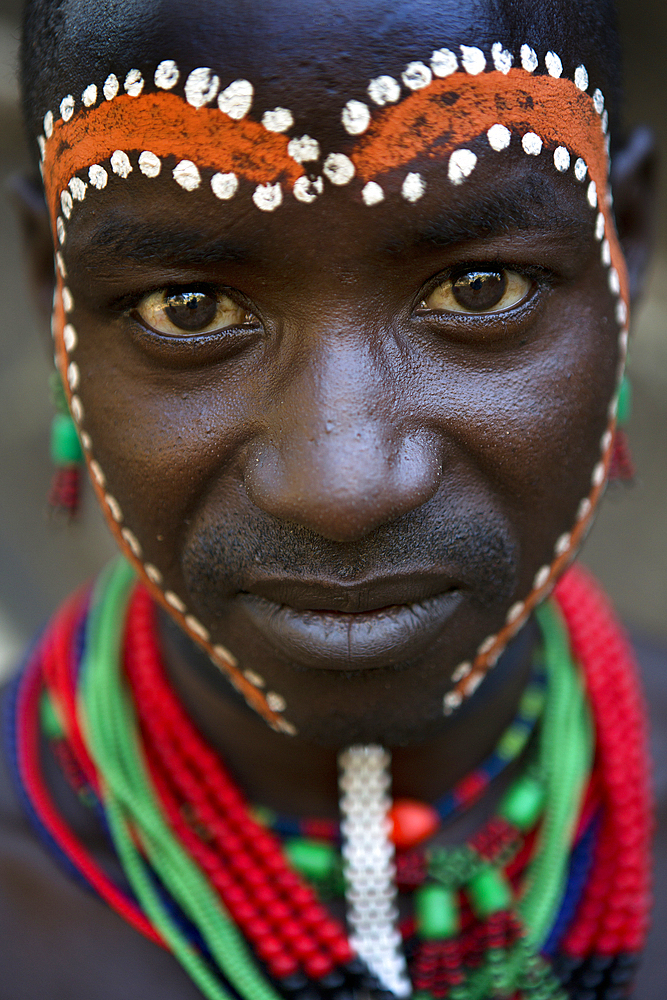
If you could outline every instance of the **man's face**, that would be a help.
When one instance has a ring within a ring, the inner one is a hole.
[[[599,81],[572,83],[577,63],[546,75],[516,50],[513,70],[494,69],[491,45],[479,41],[488,65],[477,73],[475,51],[442,41],[447,11],[425,3],[405,5],[382,30],[360,4],[352,17],[333,5],[309,28],[269,4],[262,14],[215,21],[206,42],[172,26],[169,44],[151,24],[139,38],[137,10],[126,15],[118,37],[131,38],[136,53],[109,56],[91,108],[82,111],[80,74],[61,82],[62,95],[76,94],[75,115],[58,124],[44,165],[47,192],[64,229],[56,322],[61,360],[103,505],[121,541],[190,633],[229,650],[252,685],[304,736],[326,740],[410,740],[443,726],[443,695],[497,652],[576,547],[601,488],[609,441],[609,406],[617,386],[623,308],[615,283],[622,268],[604,192],[604,134],[591,97]],[[180,74],[172,88],[154,84],[156,66],[172,59]],[[120,82],[118,96],[102,96],[103,81],[113,72]],[[270,13],[276,26],[263,51],[258,39]],[[135,96],[128,71],[139,65],[145,84]],[[432,55],[445,47],[457,57],[453,69]],[[189,77],[192,68],[211,67],[209,77]],[[586,149],[586,175],[574,165]],[[475,45],[468,23],[460,42]]]

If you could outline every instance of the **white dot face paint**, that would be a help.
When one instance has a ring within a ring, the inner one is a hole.
[[[233,82],[218,95],[218,106],[221,111],[233,120],[240,120],[248,114],[252,105],[254,94],[253,86],[248,80],[240,79]]]
[[[593,93],[593,101],[596,112],[601,115],[604,108],[604,97],[600,89],[597,87]]]
[[[82,422],[84,413],[83,406],[79,397],[77,396],[72,396],[71,398],[70,405],[71,413],[74,419],[78,423]]]
[[[285,108],[278,107],[274,109],[266,112],[262,115],[262,124],[267,131],[278,133],[283,133],[289,130],[294,123],[291,111]]]
[[[210,637],[210,633],[202,624],[199,620],[192,615],[187,615],[185,619],[185,623],[198,637],[204,641],[208,641]]]
[[[542,139],[535,132],[527,132],[522,138],[522,147],[527,155],[537,156],[541,153],[543,145]]]
[[[60,251],[57,251],[55,255],[56,264],[58,271],[63,279],[63,280],[67,280],[67,270],[64,261],[63,257]]]
[[[550,576],[551,570],[549,565],[543,565],[536,573],[533,583],[533,588],[539,590],[546,584]]]
[[[62,212],[66,219],[70,219],[73,207],[73,200],[69,191],[65,190],[61,194],[60,200]]]
[[[511,134],[509,129],[501,124],[495,124],[487,131],[487,137],[490,145],[493,150],[499,152],[505,149],[509,146],[511,138]]]
[[[85,107],[91,107],[97,102],[97,87],[95,84],[91,84],[86,87],[82,94],[82,102]]]
[[[66,324],[63,331],[63,337],[65,349],[68,353],[74,350],[77,345],[77,337],[75,329],[72,324]]]
[[[574,82],[577,88],[582,91],[586,91],[589,84],[589,80],[588,73],[584,65],[580,65],[575,69],[574,76]]]
[[[612,294],[616,295],[620,294],[620,280],[618,272],[615,268],[611,267],[609,271],[608,280],[609,287]]]
[[[605,468],[603,462],[599,462],[594,468],[591,480],[593,485],[597,487],[601,485],[605,478]]]
[[[584,160],[578,157],[575,162],[574,171],[576,179],[580,182],[582,182],[585,180],[588,170],[587,166]]]
[[[420,61],[417,61],[409,63],[401,76],[403,82],[406,87],[412,91],[422,89],[430,84],[432,80],[432,73],[430,68]]]
[[[43,161],[45,157],[46,147],[45,137],[40,134],[37,138],[37,142],[40,154],[40,160]]]
[[[513,54],[504,48],[500,42],[497,42],[492,45],[492,57],[495,69],[506,75],[511,69],[514,59]]]
[[[602,262],[605,266],[609,266],[611,263],[611,250],[609,241],[606,239],[602,241],[601,250],[601,258]]]
[[[626,304],[623,300],[619,300],[616,307],[616,319],[620,326],[624,326],[627,321],[628,316],[628,312]]]
[[[115,74],[109,74],[105,81],[103,88],[103,93],[106,101],[110,101],[114,99],[118,93],[119,89],[119,82]]]
[[[590,512],[592,507],[591,502],[587,496],[580,501],[577,511],[577,520],[579,521],[584,520],[588,516]]]
[[[94,164],[89,167],[88,173],[90,184],[98,190],[102,190],[106,187],[108,180],[108,175],[106,170],[99,164]]]
[[[469,661],[465,661],[459,664],[453,673],[451,678],[454,683],[457,683],[465,677],[468,676],[472,669],[472,665]]]
[[[607,135],[609,123],[608,112],[605,108],[602,113],[601,118],[601,125],[603,133]]]
[[[133,169],[129,158],[125,152],[121,150],[115,150],[110,159],[110,163],[113,173],[124,179],[127,178]]]
[[[83,180],[76,176],[71,178],[68,184],[72,196],[75,200],[80,202],[83,201],[86,195],[87,185]]]
[[[528,44],[524,44],[521,46],[520,53],[522,68],[526,71],[532,73],[538,68],[538,58],[536,53]]]
[[[319,160],[320,152],[319,142],[305,134],[303,137],[290,140],[287,147],[288,155],[292,157],[297,163],[313,162]]]
[[[462,696],[458,691],[453,691],[445,694],[443,701],[443,712],[445,715],[449,715],[462,704]]]
[[[484,655],[490,651],[494,644],[496,640],[496,635],[491,635],[484,640],[478,648],[478,654]]]
[[[147,576],[151,582],[158,586],[162,585],[163,578],[161,572],[153,564],[147,563],[143,565]]]
[[[327,157],[323,165],[323,172],[327,179],[335,186],[343,186],[349,183],[353,178],[355,174],[355,168],[353,163],[345,154],[335,153],[331,153]]]
[[[234,173],[215,173],[211,179],[211,188],[215,196],[221,200],[228,200],[232,198],[238,189],[238,179]]]
[[[217,95],[220,83],[219,77],[213,73],[209,67],[198,67],[189,74],[185,86],[185,96],[189,104],[195,108],[200,108],[210,103]]]
[[[124,89],[129,96],[136,97],[140,95],[144,87],[144,81],[141,72],[137,69],[130,69],[127,74],[124,81]]]
[[[74,97],[70,94],[63,99],[60,104],[60,112],[62,119],[66,122],[70,120],[73,114],[75,105]]]
[[[473,47],[462,45],[460,46],[461,54],[461,62],[464,70],[471,75],[477,75],[483,72],[486,67],[486,58],[482,50],[477,47]]]
[[[358,135],[363,133],[368,128],[371,119],[369,107],[362,102],[355,100],[350,100],[343,109],[341,116],[341,120],[344,128],[350,135]]]
[[[186,191],[192,191],[199,187],[201,180],[199,171],[196,165],[191,160],[182,160],[177,164],[172,173],[175,181]]]
[[[278,208],[282,202],[282,192],[280,184],[271,185],[270,183],[263,185],[258,185],[253,194],[253,201],[260,210],[270,212]]]
[[[558,54],[552,51],[547,51],[545,58],[545,64],[549,75],[555,78],[560,78],[562,74],[563,70],[562,62]]]
[[[123,528],[121,532],[122,537],[136,558],[142,558],[142,552],[140,544],[134,533],[127,528]]]
[[[156,69],[154,76],[154,82],[157,87],[164,90],[169,90],[173,88],[179,80],[180,74],[176,63],[172,60],[162,60]]]
[[[89,466],[91,474],[100,487],[103,488],[106,486],[106,478],[99,464],[96,460],[91,460]]]
[[[56,232],[58,240],[61,246],[65,245],[66,239],[66,234],[65,225],[63,220],[61,216],[58,216],[56,220]]]
[[[43,123],[43,127],[45,135],[47,139],[51,138],[53,131],[53,127],[54,121],[53,114],[49,109],[44,116]]]
[[[380,185],[375,182],[368,182],[362,190],[362,199],[367,206],[373,206],[380,203],[384,200],[384,192]]]
[[[182,600],[173,591],[166,591],[164,595],[165,599],[169,605],[179,612],[183,614],[186,610],[186,606]]]
[[[248,668],[243,671],[243,675],[247,681],[255,687],[259,688],[263,688],[265,685],[265,680],[259,674],[252,670]]]
[[[324,187],[322,178],[318,177],[313,180],[306,176],[302,176],[295,181],[293,188],[294,197],[299,201],[303,203],[309,204],[315,201],[323,192]]]
[[[153,178],[157,177],[160,173],[161,169],[161,161],[155,154],[149,151],[144,151],[140,154],[138,163],[140,170],[146,177]]]
[[[456,185],[463,183],[466,178],[470,176],[475,167],[477,160],[476,154],[472,151],[468,149],[458,149],[451,154],[448,167],[448,175],[451,182]]]
[[[571,542],[571,537],[570,533],[563,533],[557,540],[554,549],[555,554],[558,556],[564,555],[569,550]]]
[[[85,431],[81,430],[80,433],[80,441],[82,446],[85,451],[90,451],[92,448],[92,440],[89,434]]]
[[[370,99],[376,104],[381,106],[398,101],[401,93],[401,87],[397,80],[388,75],[382,75],[370,81],[367,90]]]
[[[605,221],[603,213],[599,212],[596,218],[595,229],[595,238],[599,241],[603,239],[605,231]]]
[[[588,187],[587,192],[587,198],[589,205],[593,208],[597,207],[597,190],[595,182],[591,181]]]
[[[560,146],[556,148],[553,155],[554,165],[559,173],[565,173],[569,168],[571,160],[569,151],[564,146]]]
[[[407,174],[403,182],[401,190],[401,194],[404,199],[410,203],[414,203],[423,197],[426,189],[426,184],[420,173],[412,172]]]
[[[266,695],[266,700],[270,709],[275,712],[283,712],[286,707],[286,701],[279,693],[270,691]]]
[[[72,313],[74,306],[74,302],[72,294],[70,290],[67,286],[64,286],[61,295],[63,308],[66,313]],[[71,349],[65,344],[67,350]]]
[[[452,74],[458,70],[458,61],[455,53],[446,48],[442,48],[433,51],[430,63],[433,74],[437,77],[443,78]]]
[[[506,617],[506,623],[511,624],[517,620],[523,613],[525,609],[525,605],[523,601],[518,601],[509,608]]]

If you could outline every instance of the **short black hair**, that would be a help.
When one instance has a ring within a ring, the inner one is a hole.
[[[553,48],[572,71],[585,54],[587,64],[604,92],[610,117],[612,143],[618,144],[620,137],[622,86],[621,54],[615,0],[541,0],[537,2],[510,0],[487,0],[488,6],[475,22],[476,44],[484,44],[488,51],[493,42],[500,40],[518,55],[522,43],[530,44],[542,58],[548,48]],[[36,136],[42,131],[42,118],[54,101],[54,86],[69,61],[74,74],[87,73],[90,80],[106,76],[110,47],[122,51],[127,39],[113,37],[113,16],[123,10],[124,0],[106,0],[97,7],[79,0],[25,0],[20,55],[20,79],[24,118],[33,150]],[[86,20],[94,23],[85,36],[84,50],[79,41],[72,45],[72,24],[84,12]],[[466,28],[465,19],[454,19],[450,29],[453,36]],[[160,17],[160,4],[155,2],[156,19]],[[439,30],[447,34],[447,26]],[[410,0],[398,0],[407,5]],[[169,31],[168,21],[163,30]]]

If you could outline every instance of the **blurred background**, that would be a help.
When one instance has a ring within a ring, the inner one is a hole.
[[[19,234],[8,196],[9,177],[26,167],[27,154],[18,107],[16,68],[21,0],[0,0],[0,300],[4,309],[0,331],[0,675],[14,667],[26,642],[68,592],[99,568],[115,549],[89,492],[81,521],[70,528],[51,524],[45,516],[45,503],[52,472],[48,454],[48,431],[52,413],[48,389],[49,360],[46,342],[38,334],[36,318],[25,283]],[[663,48],[667,34],[667,5],[663,0],[621,1],[619,11],[626,58],[626,123],[647,123],[655,129],[662,154],[662,184],[656,253],[644,301],[635,315],[629,368],[634,394],[633,414],[628,432],[638,473],[635,485],[610,487],[595,527],[583,553],[583,559],[601,579],[633,637],[644,671],[654,725],[654,754],[656,761],[656,790],[661,801],[667,799],[667,224],[667,89]],[[647,965],[637,1000],[663,1000],[667,994],[667,975],[654,976]],[[657,884],[656,927],[667,929],[667,885]]]

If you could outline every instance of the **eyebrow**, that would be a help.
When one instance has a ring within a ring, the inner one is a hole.
[[[258,256],[252,241],[242,242],[228,236],[213,238],[199,230],[183,225],[173,228],[138,220],[119,213],[105,220],[85,235],[85,258],[94,260],[96,269],[102,269],[107,265],[117,265],[120,260],[163,265],[171,263],[201,266],[229,263],[244,263]]]
[[[489,239],[517,232],[551,232],[584,245],[590,240],[593,222],[582,213],[574,213],[558,196],[558,189],[544,177],[529,174],[494,192],[486,193],[464,205],[450,207],[440,215],[434,217],[417,232],[409,245],[402,241],[388,242],[387,251],[394,253],[424,245],[445,247],[481,239]]]

